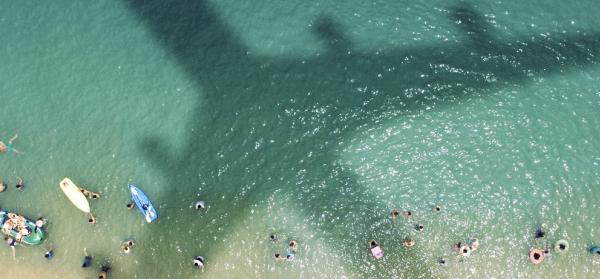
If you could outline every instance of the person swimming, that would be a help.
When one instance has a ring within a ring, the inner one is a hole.
[[[442,265],[446,265],[447,263],[447,262],[444,258],[440,258],[438,261],[438,264]]]
[[[424,226],[421,224],[417,224],[416,223],[415,228],[417,231],[422,231],[424,230]]]
[[[383,249],[381,247],[377,241],[373,240],[371,240],[369,244],[370,244],[369,246],[371,253],[374,258],[375,259],[379,259],[383,257],[384,255]]]
[[[49,260],[51,260],[52,259],[54,254],[52,249],[47,250],[44,254],[44,257]]]
[[[472,250],[469,245],[464,245],[460,247],[460,254],[465,257],[470,256]]]
[[[4,192],[6,190],[7,186],[6,182],[5,184],[3,180],[0,180],[0,192]]]
[[[106,279],[108,276],[109,271],[110,273],[111,267],[108,265],[105,264],[101,266],[101,271],[98,278],[101,279]]]
[[[289,248],[295,250],[298,248],[298,244],[296,240],[291,240],[289,243]]]
[[[416,242],[413,240],[408,238],[404,240],[403,245],[404,246],[408,248],[410,248],[414,246]]]
[[[442,210],[441,207],[442,206],[437,205],[433,207],[433,211],[438,212],[440,212]]]
[[[412,217],[413,216],[413,212],[411,211],[405,211],[401,214],[406,218],[407,218],[407,219]]]
[[[397,218],[399,215],[399,213],[397,209],[393,209],[391,213],[390,213],[392,221],[394,222],[392,223],[396,223],[397,219]]]
[[[204,209],[205,207],[205,202],[203,201],[197,201],[195,204],[195,209],[200,210],[200,209]]]
[[[473,238],[470,242],[470,246],[469,246],[473,252],[479,248],[480,244],[479,240],[477,238]]]
[[[100,194],[96,192],[93,192],[81,187],[79,187],[79,191],[85,196],[89,199],[98,199],[100,198]]]
[[[84,259],[83,261],[82,268],[86,268],[91,266],[93,258],[87,254],[87,251],[85,247],[84,249]]]
[[[124,241],[121,245],[121,250],[122,252],[127,254],[131,252],[134,245],[135,245],[135,241],[131,240],[126,240],[128,241]]]
[[[88,219],[88,223],[92,224],[96,224],[97,222],[95,215],[94,217],[90,212],[90,218]]]
[[[275,243],[276,242],[278,242],[278,238],[275,234],[271,234],[269,238],[270,238],[271,241]]]
[[[5,240],[10,247],[15,247],[17,245],[17,241],[14,239],[10,237],[5,237]]]
[[[457,242],[459,243],[454,244],[453,249],[452,247],[453,251],[458,252],[460,252],[460,248],[462,247],[462,242]]]
[[[288,260],[287,259],[287,257],[283,257],[281,254],[277,253],[274,256],[275,260],[282,261]]]
[[[18,241],[10,237],[5,237],[5,240],[9,246],[11,248],[12,252],[13,259],[16,259],[16,248],[15,250],[17,243],[18,245]]]
[[[23,179],[17,176],[18,181],[17,179],[16,189],[17,188],[19,190],[23,190],[24,186],[24,184]]]
[[[193,263],[195,267],[203,270],[204,264],[204,258],[202,256],[198,256],[194,259]]]
[[[290,252],[289,250],[286,256],[286,260],[289,261],[293,261],[295,258],[296,252],[294,250],[290,250]]]
[[[45,224],[44,218],[43,217],[39,217],[36,221],[35,223],[35,227],[41,229]]]
[[[545,235],[545,233],[541,227],[540,227],[536,229],[535,234],[535,238],[543,238]]]
[[[8,142],[8,144],[3,143],[5,142],[0,141],[0,153],[5,153],[3,152],[11,151],[15,153],[23,153],[19,151],[12,146],[13,141],[18,137],[18,134],[15,134]]]
[[[534,264],[536,265],[541,263],[544,259],[544,254],[542,250],[538,249],[532,249],[530,252],[529,256],[529,260]]]
[[[130,210],[134,208],[135,204],[132,202],[131,202],[126,205],[126,206],[128,210]]]

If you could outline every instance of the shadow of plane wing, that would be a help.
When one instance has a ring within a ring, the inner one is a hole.
[[[384,233],[373,230],[387,211],[372,193],[359,186],[358,179],[338,162],[342,142],[351,134],[376,122],[380,115],[390,111],[402,111],[406,114],[425,109],[455,104],[479,89],[503,86],[507,83],[527,82],[532,74],[558,73],[571,67],[598,63],[598,34],[561,35],[550,38],[533,36],[512,42],[498,42],[476,11],[466,4],[450,9],[450,16],[469,37],[463,42],[412,48],[386,50],[380,55],[367,54],[356,51],[339,26],[327,17],[318,19],[314,32],[329,48],[324,55],[308,59],[260,57],[250,55],[231,29],[219,18],[209,1],[178,0],[123,0],[139,18],[149,26],[156,38],[196,83],[202,102],[186,124],[192,128],[183,152],[171,152],[161,138],[149,138],[144,141],[142,150],[173,185],[204,185],[205,199],[211,201],[222,200],[224,196],[232,201],[228,207],[220,206],[210,213],[217,222],[193,221],[191,227],[177,228],[177,219],[186,219],[185,214],[162,221],[161,226],[169,226],[173,232],[185,238],[188,230],[218,231],[221,235],[236,222],[230,212],[242,212],[265,199],[264,193],[281,190],[298,199],[295,208],[303,208],[308,223],[321,224],[315,229],[335,242],[334,247],[344,258],[366,260],[364,242],[372,237],[387,237]],[[162,216],[188,211],[196,190],[184,187],[162,189],[168,209]],[[327,209],[333,219],[339,218],[342,222],[324,222],[319,219],[324,209],[314,206],[330,203]],[[209,256],[219,249],[209,239],[220,236],[207,233],[204,253]],[[365,219],[350,213],[372,209],[384,213]],[[367,275],[360,267],[350,266],[355,274]],[[430,274],[425,264],[421,269],[410,271]],[[386,270],[379,270],[381,277],[389,275]]]

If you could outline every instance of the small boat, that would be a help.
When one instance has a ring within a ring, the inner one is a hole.
[[[82,211],[86,213],[90,213],[90,206],[88,201],[85,196],[80,190],[80,188],[73,183],[69,178],[64,178],[59,184],[60,188],[71,202],[75,206]]]
[[[130,183],[129,185],[129,189],[131,193],[132,197],[132,201],[133,201],[140,212],[144,217],[149,224],[158,218],[158,213],[148,198],[143,191],[134,184]]]
[[[38,245],[43,242],[44,234],[41,228],[35,226],[35,223],[23,217],[13,213],[15,217],[13,218],[22,218],[26,227],[30,228],[30,234],[26,236],[23,236],[20,242],[25,244],[32,245]],[[5,228],[5,224],[10,221],[10,217],[11,213],[9,213],[3,210],[0,210],[0,223],[2,227],[1,231],[6,235],[16,239],[19,232],[17,227],[9,229]]]

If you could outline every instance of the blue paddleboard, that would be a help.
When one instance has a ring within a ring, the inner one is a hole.
[[[148,198],[142,190],[138,188],[135,184],[130,183],[129,188],[132,196],[132,200],[135,204],[138,209],[145,218],[148,223],[150,223],[155,220],[159,216],[156,210]]]

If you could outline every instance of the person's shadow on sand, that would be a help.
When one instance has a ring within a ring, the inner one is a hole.
[[[463,33],[464,39],[459,43],[389,50],[379,55],[365,54],[355,49],[340,26],[325,15],[317,20],[314,31],[328,48],[326,52],[312,59],[280,58],[253,56],[215,12],[208,0],[123,0],[136,15],[149,26],[158,42],[172,55],[198,87],[199,104],[186,126],[189,133],[186,148],[181,152],[173,152],[161,138],[146,138],[141,149],[172,185],[203,185],[203,198],[209,202],[221,202],[223,196],[232,201],[226,206],[218,206],[210,213],[213,217],[184,226],[177,222],[176,210],[188,211],[196,191],[188,187],[166,187],[161,190],[162,204],[173,207],[170,218],[164,218],[169,212],[162,212],[161,226],[165,226],[184,241],[194,241],[187,231],[194,230],[208,234],[201,252],[209,259],[222,248],[219,243],[207,241],[219,235],[210,235],[209,231],[227,232],[236,221],[233,213],[248,211],[254,203],[264,199],[263,193],[280,189],[298,198],[298,203],[291,208],[302,208],[309,223],[323,223],[313,230],[337,242],[332,244],[344,262],[355,262],[348,270],[365,278],[367,273],[356,260],[368,261],[366,242],[379,233],[370,231],[380,219],[357,220],[347,214],[373,208],[382,210],[380,217],[388,214],[387,210],[357,183],[356,178],[337,162],[341,143],[354,131],[376,123],[379,115],[391,111],[403,111],[408,114],[458,103],[462,98],[474,98],[473,92],[529,80],[531,74],[546,74],[566,70],[570,67],[597,63],[600,47],[598,34],[559,35],[545,38],[526,36],[515,43],[496,41],[485,19],[468,4],[462,3],[450,9],[449,17]],[[324,222],[319,220],[322,209],[313,206],[325,202],[332,204],[327,208],[332,218],[340,218],[340,222]],[[429,274],[428,264],[401,271]],[[391,276],[391,270],[378,269],[382,278]]]

